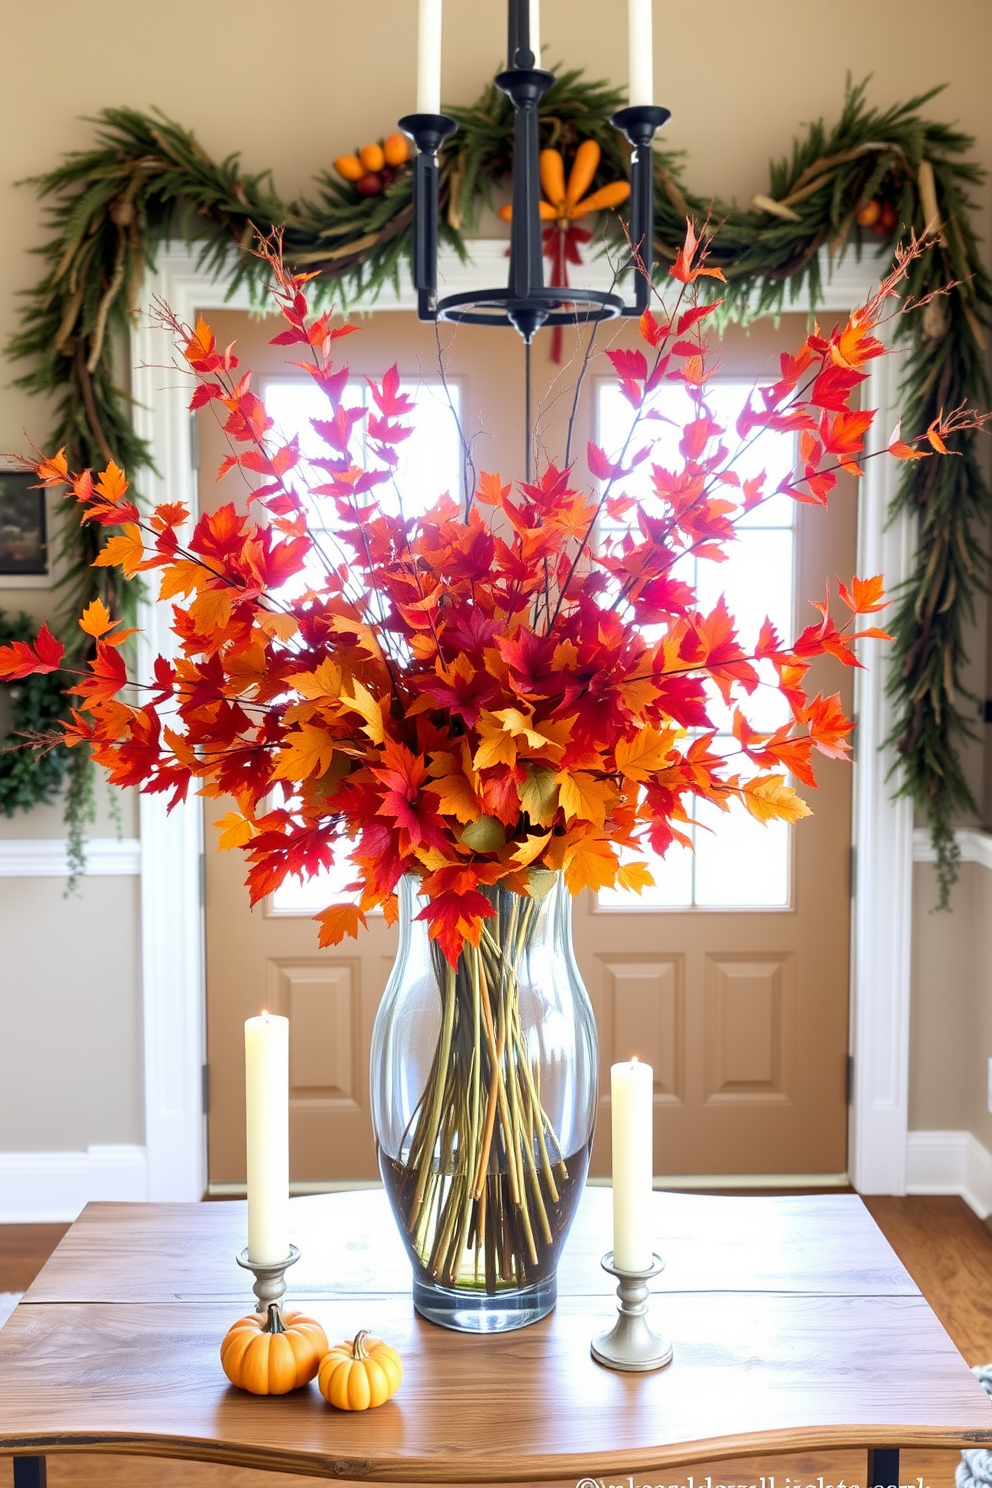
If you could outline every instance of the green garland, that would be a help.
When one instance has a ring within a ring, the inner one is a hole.
[[[201,246],[203,264],[262,294],[265,265],[249,251],[256,233],[282,229],[286,259],[294,268],[318,271],[317,294],[368,295],[396,276],[411,253],[412,193],[408,167],[372,198],[326,172],[317,179],[315,198],[280,201],[268,173],[244,174],[235,155],[218,164],[207,156],[192,135],[174,122],[128,109],[107,109],[98,118],[96,144],[33,182],[48,205],[52,238],[38,250],[47,265],[42,280],[25,294],[22,327],[7,350],[33,363],[18,385],[58,397],[52,446],[64,445],[70,466],[102,465],[113,456],[133,475],[149,467],[149,451],[132,431],[127,398],[115,379],[113,349],[129,331],[147,264],[158,244],[172,236]],[[821,295],[818,249],[862,241],[856,213],[873,198],[891,207],[890,247],[911,228],[921,235],[937,215],[941,233],[914,266],[907,294],[914,299],[955,286],[899,327],[910,346],[903,389],[905,434],[918,434],[942,408],[985,402],[984,331],[992,288],[971,228],[969,191],[984,175],[966,158],[972,139],[920,113],[938,89],[881,112],[866,106],[864,84],[848,90],[841,118],[830,132],[816,122],[788,159],[771,166],[769,191],[743,209],[691,194],[682,185],[680,160],[660,149],[656,155],[656,254],[674,260],[688,216],[713,224],[712,258],[727,274],[729,312],[746,317],[780,310],[805,287],[814,304]],[[915,573],[898,600],[890,687],[899,717],[893,738],[904,763],[898,788],[926,813],[936,847],[942,906],[956,875],[955,814],[977,809],[961,769],[957,746],[972,734],[960,675],[966,660],[962,632],[983,581],[980,535],[990,496],[976,458],[975,434],[963,434],[952,445],[961,458],[909,464],[895,503],[920,518]],[[463,231],[511,166],[513,118],[510,102],[491,85],[471,108],[450,110],[460,126],[441,158],[441,239],[465,256]],[[570,152],[582,137],[596,138],[603,152],[597,185],[627,171],[627,151],[608,118],[624,101],[621,94],[574,71],[563,74],[543,100],[541,141]],[[97,595],[116,613],[133,620],[137,592],[112,569],[90,567],[101,539],[99,530],[67,522],[62,534],[66,626]],[[77,655],[83,639],[73,625],[69,633]]]

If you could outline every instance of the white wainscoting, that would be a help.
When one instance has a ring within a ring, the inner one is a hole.
[[[983,1220],[992,1214],[992,1154],[968,1131],[945,1130],[909,1132],[907,1141],[906,1190],[911,1195],[957,1195],[963,1198],[977,1215]]]
[[[0,839],[0,877],[68,877],[70,871],[65,839]],[[96,838],[85,842],[85,876],[138,876],[141,872],[141,844],[138,839]]]
[[[119,1143],[115,1145],[92,1145],[80,1152],[0,1152],[0,1223],[41,1223],[72,1222],[89,1201],[140,1201],[148,1198],[148,1173],[145,1147]]]

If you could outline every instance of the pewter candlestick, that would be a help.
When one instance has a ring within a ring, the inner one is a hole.
[[[593,1359],[606,1367],[625,1372],[645,1372],[661,1368],[673,1358],[672,1342],[653,1331],[647,1321],[649,1281],[663,1270],[664,1262],[654,1253],[652,1266],[646,1270],[633,1272],[621,1270],[613,1265],[613,1253],[609,1252],[601,1259],[602,1268],[618,1279],[619,1316],[613,1327],[595,1336],[590,1344]]]
[[[285,1271],[299,1259],[300,1251],[295,1245],[290,1245],[290,1254],[286,1259],[274,1264],[262,1264],[251,1261],[246,1248],[237,1255],[237,1263],[243,1268],[252,1271],[256,1278],[253,1289],[258,1301],[256,1311],[263,1314],[267,1312],[269,1306],[274,1303],[278,1305],[286,1290]]]

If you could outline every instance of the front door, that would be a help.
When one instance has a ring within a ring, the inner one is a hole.
[[[601,1110],[591,1172],[609,1173],[609,1064],[637,1053],[655,1071],[655,1169],[663,1175],[835,1175],[845,1170],[851,767],[826,760],[817,763],[820,791],[806,792],[815,814],[795,827],[759,825],[736,813],[716,821],[700,810],[694,852],[673,850],[655,870],[657,886],[640,900],[619,894],[583,895],[575,906],[575,951],[596,1012],[601,1048]],[[335,884],[289,885],[249,912],[241,854],[214,850],[223,803],[207,803],[207,1012],[210,1071],[209,1172],[215,1186],[244,1181],[242,1022],[262,1007],[289,1015],[291,1031],[291,1169],[298,1186],[374,1178],[377,1172],[368,1109],[368,1058],[372,1021],[395,949],[395,934],[379,916],[357,941],[320,952],[311,915],[325,904]],[[361,332],[343,344],[357,383],[397,361],[402,378],[420,389],[417,433],[405,450],[412,499],[427,501],[465,478],[448,400],[454,400],[477,467],[517,476],[522,468],[522,349],[514,331],[442,327],[448,392],[440,386],[437,333],[404,312],[383,312],[360,319]],[[857,499],[850,482],[838,490],[827,511],[781,499],[743,533],[728,562],[698,576],[714,595],[723,590],[746,635],[769,613],[786,634],[814,616],[805,602],[854,570]],[[305,387],[269,342],[277,327],[235,311],[208,316],[220,345],[236,339],[242,366],[253,367],[273,416],[287,429],[307,416]],[[757,378],[776,371],[779,349],[794,349],[806,332],[804,316],[727,332],[715,396],[729,411]],[[572,408],[568,392],[580,358],[566,336],[563,364],[555,367],[539,337],[533,354],[538,443],[559,458]],[[577,405],[572,450],[582,452],[589,437],[609,448],[620,411],[613,383],[594,364]],[[227,449],[208,408],[198,416],[201,508],[238,498],[230,475],[218,486],[213,477]],[[850,708],[849,672],[821,665],[813,690],[840,691]],[[793,453],[784,436],[767,436],[760,461],[790,463]],[[601,344],[636,344],[633,326],[601,328]]]

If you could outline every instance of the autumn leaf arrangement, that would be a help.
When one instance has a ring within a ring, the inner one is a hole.
[[[719,562],[743,517],[776,495],[824,505],[841,471],[860,472],[873,413],[851,407],[868,361],[884,352],[876,334],[919,247],[905,251],[872,300],[827,334],[815,327],[769,385],[756,387],[732,429],[721,426],[706,401],[716,362],[704,336],[716,303],[700,296],[700,280],[720,277],[690,223],[666,293],[639,323],[643,349],[607,351],[630,409],[630,430],[619,452],[588,444],[583,466],[549,463],[528,483],[484,472],[460,502],[444,492],[422,516],[405,512],[396,465],[414,410],[394,367],[370,387],[371,409],[348,404],[349,370],[335,344],[354,329],[310,308],[305,275],[288,272],[273,241],[263,246],[285,328],[275,337],[326,398],[326,416],[312,422],[322,453],[304,458],[297,439],[280,440],[232,346],[221,351],[207,325],[172,325],[194,384],[189,407],[216,413],[231,446],[219,475],[241,474],[249,496],[192,520],[181,502],[140,511],[118,466],[71,473],[62,452],[33,463],[43,485],[66,485],[84,520],[112,530],[95,562],[157,577],[160,599],[173,601],[175,655],[157,657],[150,676],[128,677],[122,644],[130,633],[95,599],[79,619],[93,652],[72,683],[76,705],[63,742],[88,747],[114,784],[167,795],[170,808],[194,793],[232,799],[219,844],[244,854],[253,904],[286,880],[350,862],[355,898],[318,914],[321,946],[355,935],[375,907],[393,919],[401,877],[416,879],[450,1028],[479,1008],[472,1059],[453,1071],[436,1059],[411,1140],[417,1214],[434,1216],[423,1243],[435,1275],[455,1277],[478,1194],[449,1180],[458,1153],[477,1176],[510,1163],[523,1234],[551,1234],[562,1163],[517,1029],[516,972],[526,926],[554,874],[574,893],[616,886],[639,892],[653,881],[645,856],[685,842],[697,800],[792,823],[810,811],[788,779],[814,786],[813,756],[846,757],[851,729],[837,695],[807,694],[809,665],[824,654],[856,667],[855,642],[886,633],[860,620],[884,607],[881,578],[854,578],[815,603],[816,619],[791,640],[765,621],[756,637],[741,638],[723,600],[705,612],[685,575],[687,558]],[[777,484],[738,474],[734,464],[765,429],[797,435],[797,467]],[[35,642],[0,646],[0,678],[13,679],[60,669],[64,649],[45,627]],[[894,433],[888,452],[907,461],[943,453],[947,435],[982,421],[958,408],[911,442]],[[659,392],[673,383],[685,389],[691,407],[672,460],[657,459]],[[769,734],[748,723],[748,704],[760,686],[780,691],[790,720]],[[471,1069],[486,1099],[473,1105],[456,1083]],[[729,718],[735,752],[715,748],[718,719]],[[520,907],[507,932],[507,895]],[[648,470],[647,495],[631,494]]]

